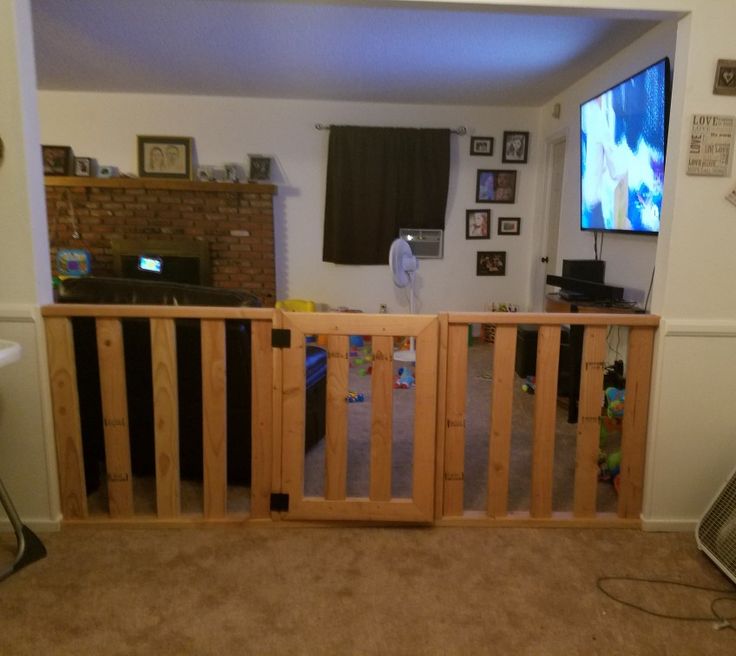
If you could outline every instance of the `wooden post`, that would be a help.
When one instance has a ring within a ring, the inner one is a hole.
[[[45,322],[48,356],[49,376],[51,388],[53,417],[58,466],[61,507],[64,519],[85,519],[88,514],[81,428],[72,325],[69,318],[46,318]]]
[[[250,517],[255,518],[268,518],[270,514],[270,502],[273,462],[273,444],[274,440],[272,399],[273,395],[273,363],[272,350],[271,341],[272,322],[268,321],[260,321],[252,320],[251,325],[251,399],[243,401],[251,404],[251,440],[252,446],[251,469],[251,500]]]
[[[447,375],[445,441],[444,500],[444,516],[458,516],[463,514],[464,496],[464,462],[466,393],[467,389],[468,325],[463,323],[450,325],[448,331],[448,352]]]
[[[490,517],[503,517],[507,514],[511,435],[514,387],[515,380],[514,373],[517,333],[517,325],[498,325],[496,329],[494,345],[493,388],[493,397],[491,415],[488,473],[488,487],[487,512]]]
[[[225,325],[223,320],[203,319],[201,325],[203,429],[204,487],[204,515],[206,519],[223,518],[227,512],[227,438]]]
[[[107,481],[110,516],[115,518],[132,516],[134,511],[131,465],[124,350],[121,321],[115,318],[98,318],[96,321],[101,393],[107,473]]]
[[[642,508],[644,469],[651,380],[654,334],[654,328],[646,327],[631,327],[629,331],[626,385],[626,396],[622,427],[620,488],[618,508],[618,516],[624,518],[639,518]]]
[[[346,398],[348,391],[349,357],[349,337],[345,335],[329,335],[328,340],[328,351],[325,452],[325,498],[329,500],[344,500],[346,496],[347,470],[347,435],[348,423]]]
[[[603,370],[605,365],[607,328],[603,326],[588,326],[584,331],[577,436],[574,496],[574,517],[593,517],[596,513],[596,503],[599,471],[598,462],[600,435],[600,420],[603,392]]]
[[[533,518],[550,517],[552,512],[552,495],[557,389],[560,342],[560,325],[546,325],[539,327],[538,337],[533,450],[532,456],[531,499],[530,513]]]
[[[444,488],[445,454],[446,406],[449,325],[447,313],[441,313],[439,317],[438,368],[437,410],[435,431],[436,439],[435,485],[434,516],[435,520],[441,520],[444,510]]]
[[[175,323],[173,319],[151,319],[150,323],[152,362],[153,400],[155,441],[156,483],[157,511],[158,517],[169,519],[180,515],[179,419]]]
[[[282,473],[282,491],[288,494],[295,499],[303,497],[304,489],[305,418],[306,395],[305,368],[305,335],[290,319],[284,312],[282,316],[284,328],[291,330],[291,347],[283,350],[282,415],[282,432],[283,436],[282,453],[283,464]]]
[[[393,415],[393,338],[389,336],[373,336],[372,341],[373,360],[372,365],[372,380],[371,451],[370,486],[370,499],[376,501],[388,501],[391,497],[391,486]]]

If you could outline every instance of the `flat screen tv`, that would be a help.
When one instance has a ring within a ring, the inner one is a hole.
[[[669,108],[670,78],[669,59],[664,58],[580,105],[581,201],[581,229],[624,233],[659,234]]]

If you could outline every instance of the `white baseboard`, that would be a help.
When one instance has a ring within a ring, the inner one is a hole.
[[[45,533],[58,532],[61,527],[61,515],[56,520],[48,519],[34,519],[22,518],[22,522],[32,530],[39,533]],[[14,532],[10,522],[7,518],[0,519],[0,533]]]
[[[642,529],[646,531],[657,532],[689,532],[694,533],[699,519],[649,519],[642,517]]]

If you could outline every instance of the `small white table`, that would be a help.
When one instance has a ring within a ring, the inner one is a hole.
[[[4,579],[29,564],[46,556],[46,550],[43,544],[33,531],[22,523],[0,478],[0,503],[3,507],[15,531],[17,543],[17,552],[13,564],[6,568],[0,570],[0,582]],[[0,339],[0,368],[18,361],[21,356],[21,347],[18,343]]]

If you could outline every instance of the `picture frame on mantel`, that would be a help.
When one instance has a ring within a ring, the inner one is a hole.
[[[45,176],[71,176],[72,174],[74,159],[74,155],[71,146],[42,145],[42,151],[43,171]]]
[[[138,173],[140,178],[162,178],[192,180],[192,161],[193,141],[192,137],[158,136],[139,135],[137,139],[138,161]]]

